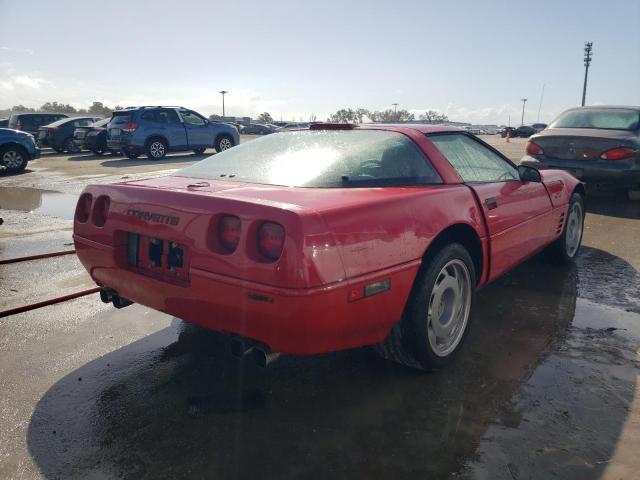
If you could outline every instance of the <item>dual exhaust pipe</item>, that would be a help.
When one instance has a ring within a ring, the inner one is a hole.
[[[116,291],[108,288],[102,288],[100,291],[100,298],[103,303],[112,303],[115,308],[120,309],[128,306],[132,304],[133,302],[125,298],[118,295]]]
[[[269,347],[256,341],[240,337],[232,337],[230,345],[231,354],[239,359],[243,359],[249,357],[259,367],[265,368],[279,358],[280,352],[272,352]],[[100,298],[103,303],[112,303],[115,308],[120,309],[132,305],[132,301],[120,296],[115,290],[108,288],[102,288],[100,291]]]
[[[265,368],[279,358],[280,354],[279,352],[273,352],[265,345],[252,340],[239,337],[231,338],[230,349],[232,355],[239,359],[250,358],[259,367]]]

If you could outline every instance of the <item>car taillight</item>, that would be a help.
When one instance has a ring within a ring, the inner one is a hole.
[[[78,201],[76,208],[75,217],[77,221],[83,223],[88,220],[91,208],[92,200],[92,194],[86,193],[81,195]]]
[[[540,155],[544,154],[544,152],[542,148],[538,145],[537,144],[530,141],[529,141],[526,146],[526,153],[530,155]]]
[[[122,129],[123,132],[130,133],[134,132],[138,127],[139,126],[135,123],[128,123],[125,128]]]
[[[236,250],[239,243],[241,231],[241,221],[237,216],[227,215],[223,215],[218,222],[218,241],[223,248],[230,253]]]
[[[626,147],[621,147],[619,148],[611,149],[601,154],[600,158],[606,160],[620,160],[629,158],[633,156],[636,152],[634,149]]]
[[[284,245],[285,235],[285,231],[283,226],[277,223],[271,222],[264,222],[259,228],[257,234],[257,246],[259,253],[268,259],[274,261],[278,259],[282,253]]]
[[[107,196],[101,196],[96,199],[92,217],[92,222],[95,226],[100,227],[104,226],[106,222],[110,204],[110,198]]]

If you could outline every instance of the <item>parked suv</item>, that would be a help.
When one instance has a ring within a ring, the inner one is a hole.
[[[107,145],[109,149],[122,151],[128,158],[136,158],[144,152],[148,158],[155,160],[163,158],[169,151],[185,151],[192,150],[197,154],[201,154],[209,147],[215,148],[218,152],[233,147],[239,143],[239,134],[237,129],[231,125],[210,121],[196,112],[182,107],[137,107],[114,112],[111,122],[107,125]]]
[[[69,153],[79,153],[80,149],[74,141],[73,138],[75,128],[90,125],[101,119],[100,117],[75,117],[71,118],[64,118],[48,125],[39,128],[37,140],[40,146],[49,146],[59,153],[66,151]]]
[[[29,160],[38,158],[40,153],[36,145],[34,137],[28,133],[6,128],[0,128],[0,173],[11,173],[23,170],[26,166]]]
[[[64,118],[68,118],[67,114],[55,113],[18,113],[16,114],[12,114],[8,123],[8,128],[24,131],[36,135],[40,127]]]

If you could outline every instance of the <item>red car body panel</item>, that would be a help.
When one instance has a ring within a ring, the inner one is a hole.
[[[92,194],[91,217],[84,221],[76,215],[73,233],[78,256],[97,284],[114,290],[123,297],[214,330],[242,335],[267,344],[272,350],[295,354],[314,354],[381,342],[401,317],[422,260],[431,243],[448,228],[461,225],[474,232],[480,246],[482,271],[478,273],[478,286],[491,281],[546,246],[560,235],[570,196],[579,182],[565,171],[542,171],[543,183],[516,181],[466,185],[425,133],[455,130],[448,127],[412,126],[377,126],[369,128],[399,131],[413,140],[429,159],[445,183],[438,185],[380,188],[294,188],[223,181],[215,181],[173,176],[111,185],[89,185],[83,193]],[[276,262],[262,258],[256,246],[256,231],[263,221],[279,222],[286,231],[283,253]],[[173,269],[144,263],[149,246],[147,238],[163,240],[163,259],[173,241],[184,251],[184,266]],[[216,241],[216,225],[221,215],[235,214],[241,221],[240,244],[233,253],[226,253]],[[389,290],[352,301],[353,292],[380,281],[390,281]],[[129,234],[139,234],[144,260],[128,261]],[[96,204],[99,197],[109,197],[108,217],[103,226],[95,226]],[[496,205],[487,205],[487,199],[495,199]]]

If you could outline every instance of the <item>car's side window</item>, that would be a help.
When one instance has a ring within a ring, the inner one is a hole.
[[[187,124],[198,126],[204,126],[205,122],[203,118],[193,112],[187,111],[181,111],[180,113],[183,121]]]
[[[176,124],[180,124],[180,120],[175,110],[167,109],[162,110],[158,111],[158,116],[160,123]]]
[[[153,111],[146,111],[142,113],[140,118],[147,121],[153,121],[151,122],[159,121],[163,121],[161,120],[156,120],[155,116]]]
[[[517,169],[498,155],[467,135],[461,134],[435,134],[428,137],[451,164],[456,171],[465,182],[493,182],[513,180],[520,180]]]

